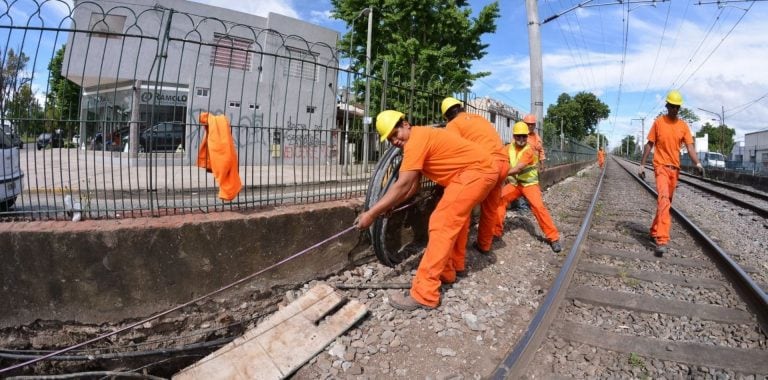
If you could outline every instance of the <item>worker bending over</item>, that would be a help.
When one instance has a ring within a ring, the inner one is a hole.
[[[460,137],[455,133],[445,130],[410,125],[402,112],[387,110],[377,114],[376,127],[382,141],[387,140],[393,145],[403,149],[403,156],[397,180],[376,203],[357,217],[356,224],[359,229],[368,228],[378,216],[384,214],[412,196],[419,190],[421,173],[445,189],[430,218],[428,242],[408,295],[400,293],[390,296],[390,305],[401,310],[431,309],[440,305],[440,283],[453,283],[456,279],[457,271],[464,271],[464,259],[468,229],[468,221],[473,207],[483,201],[496,184],[498,175],[490,154],[478,145]]]
[[[481,253],[486,254],[493,261],[493,256],[489,255],[494,234],[494,227],[497,222],[497,210],[501,204],[501,190],[509,168],[509,156],[499,135],[493,125],[483,117],[479,115],[467,113],[461,101],[451,97],[446,97],[441,104],[441,111],[447,122],[446,129],[458,133],[462,138],[476,143],[481,146],[484,151],[490,152],[497,172],[497,183],[481,203],[481,213],[477,236],[477,240],[472,246]],[[501,232],[496,235],[501,237]]]

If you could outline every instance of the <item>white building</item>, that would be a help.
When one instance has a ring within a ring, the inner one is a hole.
[[[175,122],[185,125],[183,143],[188,159],[195,160],[201,135],[198,119],[201,111],[227,115],[230,120],[241,163],[259,163],[273,158],[289,159],[297,157],[297,149],[303,149],[302,157],[324,159],[332,143],[329,133],[316,133],[333,129],[336,115],[335,106],[338,60],[336,53],[337,32],[299,20],[273,13],[263,17],[183,0],[136,0],[128,2],[97,2],[76,0],[73,13],[73,31],[68,38],[62,74],[83,88],[80,115],[80,134],[83,142],[99,133],[108,134],[132,135],[130,141],[135,142],[139,131],[162,122]]]

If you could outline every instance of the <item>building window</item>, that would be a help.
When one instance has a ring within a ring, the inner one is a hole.
[[[240,102],[238,101],[229,101],[229,107],[232,108],[240,108]]]
[[[92,13],[90,19],[89,28],[94,34],[94,36],[114,39],[123,37],[119,35],[115,35],[115,33],[123,33],[126,20],[126,16],[114,15],[105,15],[102,13]]]
[[[209,89],[207,88],[197,87],[196,90],[196,95],[202,97],[208,97],[209,95]]]
[[[492,123],[496,123],[496,112],[490,112],[490,120],[488,120]]]
[[[308,106],[306,107],[307,113],[314,113],[316,108],[315,106]]]
[[[249,109],[252,110],[256,110],[260,109],[260,106],[258,104],[254,104],[252,103],[250,104],[249,105]]]
[[[283,76],[296,77],[315,81],[317,77],[316,72],[317,68],[316,59],[320,54],[292,47],[287,47],[288,58],[282,58],[284,63],[283,70]]]
[[[218,33],[214,33],[214,45],[211,56],[211,64],[212,66],[251,71],[252,59],[252,55],[248,50],[253,43],[252,40],[226,35]]]

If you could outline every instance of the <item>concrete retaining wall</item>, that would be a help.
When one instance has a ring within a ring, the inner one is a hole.
[[[308,206],[287,207],[262,212],[201,214],[154,218],[74,222],[20,222],[3,224],[0,239],[0,327],[30,323],[35,320],[69,320],[92,323],[143,316],[183,303],[226,285],[271,265],[349,227],[361,208],[359,199]],[[329,275],[349,265],[354,256],[367,248],[367,240],[361,244],[361,234],[354,230],[337,239],[249,282],[252,291],[257,292],[282,284],[292,284]]]

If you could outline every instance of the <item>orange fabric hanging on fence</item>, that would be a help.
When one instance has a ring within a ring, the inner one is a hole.
[[[205,129],[205,134],[201,143],[196,166],[204,168],[213,174],[220,186],[218,197],[223,200],[230,201],[235,198],[242,188],[242,183],[239,175],[238,158],[231,131],[229,120],[223,115],[211,115],[204,111],[198,119]]]

